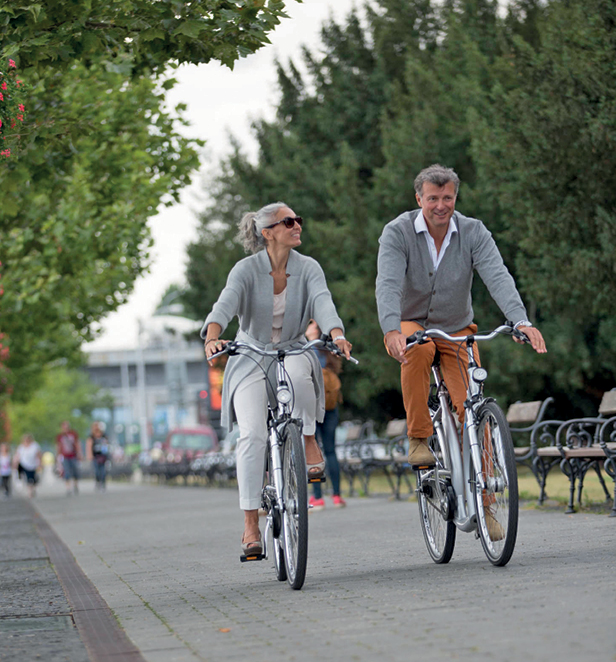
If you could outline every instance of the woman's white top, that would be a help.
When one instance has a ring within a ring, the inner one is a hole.
[[[29,471],[35,470],[38,466],[39,462],[37,456],[41,449],[37,442],[32,442],[27,446],[23,444],[19,446],[18,450],[19,456],[19,462],[23,468]]]
[[[0,476],[11,476],[11,458],[9,454],[5,455],[0,455]]]
[[[273,343],[279,343],[281,340],[284,315],[286,304],[287,287],[279,294],[274,294],[273,313],[273,319],[271,341]]]

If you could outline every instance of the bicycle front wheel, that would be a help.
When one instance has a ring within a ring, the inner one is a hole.
[[[477,468],[471,468],[470,480],[476,505],[478,529],[482,545],[487,557],[493,565],[502,566],[507,564],[513,553],[517,536],[518,518],[518,494],[517,473],[513,443],[509,427],[502,411],[494,401],[488,401],[482,405],[478,413],[479,423],[477,433],[482,465],[481,470],[486,482],[486,490],[482,489],[476,475]]]
[[[307,560],[308,536],[308,508],[307,485],[307,470],[301,432],[301,424],[291,420],[286,426],[283,435],[283,488],[284,510],[282,520],[282,533],[284,544],[284,560],[286,565],[288,584],[294,589],[300,589],[303,585],[305,579]]]
[[[440,500],[435,485],[434,470],[425,471],[421,469],[418,473],[418,502],[422,529],[428,552],[435,563],[440,564],[448,563],[451,559],[455,545],[456,529],[452,520],[454,504],[451,486],[443,480],[439,484],[441,495]],[[436,459],[438,468],[443,470],[443,456],[440,450],[437,436],[433,435],[429,441],[430,446]]]
[[[279,581],[283,581],[287,580],[287,574],[282,540],[272,537],[272,544],[271,548],[273,551],[274,563],[276,572],[276,576]]]

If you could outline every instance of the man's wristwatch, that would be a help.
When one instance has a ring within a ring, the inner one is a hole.
[[[533,325],[530,321],[526,320],[522,320],[514,324],[514,329],[519,329],[517,328],[521,326],[528,327],[533,327]]]

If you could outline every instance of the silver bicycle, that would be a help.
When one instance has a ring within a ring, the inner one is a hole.
[[[308,482],[322,482],[325,478],[310,479],[307,474],[302,430],[303,421],[292,417],[294,397],[293,386],[284,367],[284,357],[300,354],[315,348],[322,348],[340,355],[340,351],[327,335],[306,344],[300,348],[285,350],[265,350],[252,344],[239,341],[229,341],[222,350],[214,355],[210,359],[226,354],[233,355],[242,353],[271,358],[276,364],[276,383],[272,384],[268,376],[268,366],[263,367],[264,377],[273,397],[268,399],[268,443],[265,461],[262,507],[266,513],[263,554],[250,554],[240,557],[241,561],[254,561],[267,559],[271,547],[277,577],[279,581],[287,580],[292,589],[301,589],[305,580],[308,549]],[[352,356],[351,362],[358,363]]]
[[[528,343],[528,338],[509,324],[505,324],[486,335],[453,336],[436,329],[418,331],[407,339],[407,349],[415,344],[424,344],[430,338],[439,338],[459,345],[459,351],[466,351],[468,359],[467,376],[467,397],[464,404],[465,418],[461,445],[457,422],[445,383],[441,376],[438,354],[432,367],[433,382],[428,403],[434,428],[429,444],[436,459],[435,467],[417,467],[417,493],[423,534],[430,555],[436,563],[448,563],[452,557],[457,529],[466,532],[473,532],[480,538],[485,554],[493,565],[502,566],[508,563],[514,551],[518,524],[518,497],[517,472],[513,444],[509,427],[502,411],[494,400],[483,395],[483,386],[488,374],[484,368],[478,366],[474,359],[473,346],[475,342],[490,340],[501,334],[512,335]]]

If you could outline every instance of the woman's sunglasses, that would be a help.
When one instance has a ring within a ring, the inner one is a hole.
[[[277,222],[269,226],[266,226],[266,229],[270,229],[281,223],[284,224],[287,229],[293,228],[296,222],[301,228],[303,224],[303,219],[298,216],[294,217],[286,217],[280,221]]]

